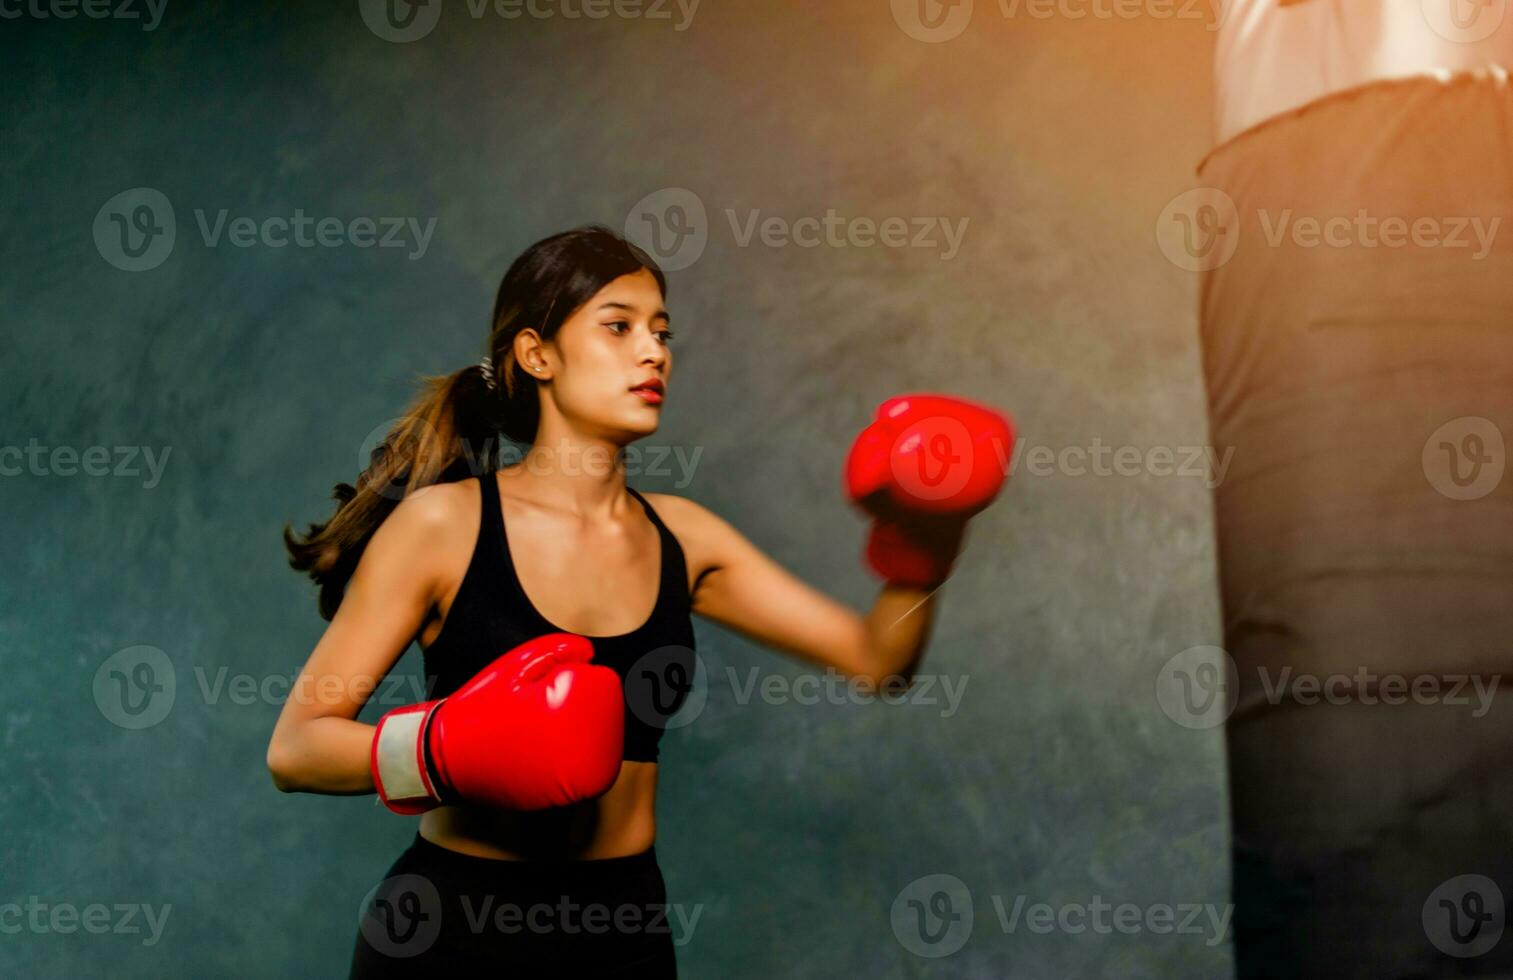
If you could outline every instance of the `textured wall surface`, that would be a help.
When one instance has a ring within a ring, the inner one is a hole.
[[[1155,697],[1163,663],[1219,636],[1208,481],[1189,468],[1090,466],[1108,447],[1200,448],[1206,439],[1193,277],[1164,258],[1153,230],[1166,203],[1189,186],[1207,139],[1207,10],[1181,6],[1099,17],[1095,5],[958,7],[937,35],[903,2],[704,2],[691,15],[576,17],[566,2],[514,19],[449,1],[425,36],[400,44],[370,4],[170,4],[156,21],[26,16],[0,23],[8,77],[0,165],[7,186],[0,293],[5,458],[0,629],[5,665],[0,902],[41,907],[0,940],[5,975],[332,977],[345,971],[360,902],[415,830],[365,798],[279,794],[263,758],[284,689],[322,632],[310,585],[287,569],[278,529],[327,516],[332,483],[353,478],[374,430],[401,410],[416,374],[447,372],[480,356],[493,289],[509,260],[535,239],[590,220],[645,235],[669,262],[678,361],[663,429],[652,441],[698,464],[633,478],[633,486],[697,498],[806,580],[861,609],[875,586],[857,562],[865,528],[837,493],[843,452],[876,403],[899,390],[937,389],[994,402],[1016,413],[1024,446],[1008,493],[979,522],[944,600],[926,667],[962,691],[959,705],[803,704],[742,697],[749,672],[792,679],[808,669],[705,622],[698,627],[709,696],[701,715],[663,741],[658,847],[673,900],[701,914],[679,956],[688,977],[1216,977],[1230,971],[1228,946],[1207,922],[1229,900],[1222,733],[1173,723]],[[345,231],[329,248],[215,236],[235,218],[407,218],[401,247],[362,247]],[[784,238],[833,212],[837,221],[906,219],[907,244],[868,244],[855,224],[809,247]],[[134,922],[96,934],[55,915],[94,904],[138,906]],[[121,225],[175,229],[138,257],[121,251]],[[955,919],[910,930],[909,901],[937,910],[942,874]],[[71,470],[67,456],[99,446],[107,449],[109,476]],[[1138,924],[1117,930],[1096,903],[1138,908]],[[1044,930],[1023,911],[1042,902],[1059,914]],[[417,676],[416,650],[395,670]]]

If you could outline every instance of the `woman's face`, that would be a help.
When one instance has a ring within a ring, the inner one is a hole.
[[[538,352],[548,369],[535,375],[551,374],[548,398],[577,431],[621,444],[656,432],[672,364],[670,321],[657,280],[644,269],[613,280],[567,319],[553,340]]]

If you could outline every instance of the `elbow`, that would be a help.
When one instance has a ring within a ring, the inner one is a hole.
[[[300,788],[288,750],[276,741],[271,741],[266,754],[266,764],[273,783],[276,789],[283,793],[297,792]]]
[[[903,700],[912,690],[922,659],[922,650],[905,653],[897,650],[875,647],[867,643],[861,643],[850,658],[852,683],[872,699],[893,703]]]
[[[887,704],[899,703],[908,695],[914,685],[915,675],[911,668],[900,672],[865,671],[855,675],[855,681],[869,697]]]

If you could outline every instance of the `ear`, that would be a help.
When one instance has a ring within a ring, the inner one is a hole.
[[[513,340],[513,353],[516,361],[527,375],[538,380],[550,380],[553,372],[548,358],[546,344],[534,328],[527,328],[520,331]]]

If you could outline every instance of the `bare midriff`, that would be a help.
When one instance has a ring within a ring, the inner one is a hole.
[[[623,760],[616,782],[601,797],[570,806],[539,811],[517,811],[475,806],[446,806],[427,812],[420,821],[420,836],[439,846],[474,856],[510,860],[593,860],[640,854],[652,846],[655,838],[655,801],[657,763]]]

